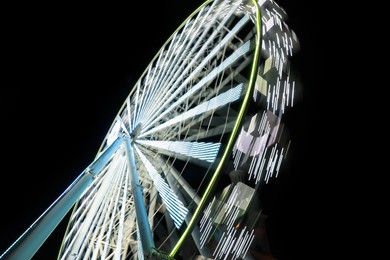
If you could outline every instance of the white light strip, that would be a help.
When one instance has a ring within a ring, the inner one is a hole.
[[[209,205],[207,207],[204,211],[203,217],[202,218],[199,223],[200,223],[200,229],[202,230],[205,222],[209,216],[211,212],[211,209],[212,203],[209,203]]]
[[[139,149],[136,145],[135,149],[138,155],[143,163],[155,185],[157,190],[163,201],[166,205],[169,213],[174,222],[175,226],[179,229],[183,222],[188,212],[188,210],[169,186],[161,176],[155,168],[145,156]]]
[[[147,91],[148,98],[146,98],[145,103],[142,109],[141,113],[139,117],[139,120],[143,125],[147,117],[146,115],[149,111],[152,106],[159,102],[161,102],[162,97],[164,88],[161,87],[161,83],[162,79],[160,79],[162,73],[165,73],[164,66],[165,68],[165,60],[167,59],[168,55],[167,56],[165,52],[160,52],[158,59],[154,67],[153,73],[156,69],[159,72],[153,74],[150,83],[146,87],[150,86],[149,91]],[[175,39],[172,40],[175,42]],[[169,53],[168,49],[167,53]],[[147,83],[143,84],[146,85]]]
[[[148,72],[144,78],[142,86],[142,94],[140,95],[139,108],[138,110],[134,116],[136,119],[136,121],[135,121],[137,124],[140,123],[140,115],[143,111],[144,110],[143,106],[144,104],[144,100],[148,98],[147,97],[149,93],[148,89],[150,88],[152,84],[148,84],[151,71],[153,67],[151,66],[148,67]]]
[[[138,140],[137,143],[145,146],[150,147],[158,148],[160,152],[169,151],[175,153],[180,154],[209,162],[211,163],[214,162],[220,148],[221,143],[192,142],[172,141],[156,141],[142,140]]]
[[[137,108],[137,106],[139,96],[140,86],[140,82],[138,82],[137,86],[135,99],[134,104],[135,102],[134,106],[134,110],[132,115],[133,117],[133,122],[132,124],[135,128],[137,124],[136,120]]]
[[[155,132],[167,127],[180,123],[190,118],[200,115],[218,108],[235,101],[239,99],[242,91],[242,84],[237,86],[199,105],[179,115],[164,123],[159,125],[144,133],[139,136],[141,138]]]
[[[122,248],[122,243],[124,239],[123,235],[124,231],[125,211],[126,211],[127,195],[129,179],[129,171],[126,170],[122,182],[124,187],[120,190],[122,191],[121,197],[118,201],[118,206],[120,202],[121,199],[122,201],[122,206],[120,209],[119,217],[119,221],[117,229],[118,229],[117,236],[117,240],[115,254],[115,259],[119,259],[121,258]]]
[[[146,107],[143,120],[146,121],[160,108],[166,99],[170,97],[170,95],[174,90],[176,82],[180,82],[183,75],[189,73],[189,67],[191,67],[193,52],[199,48],[197,46],[203,42],[202,37],[191,37],[191,31],[193,31],[199,16],[197,16],[196,20],[191,23],[187,22],[182,33],[174,35],[170,45],[167,51],[160,54],[164,56],[164,61],[159,72],[162,78],[155,81],[154,85],[157,90]],[[193,34],[197,35],[199,30],[203,27],[198,26]],[[192,40],[197,39],[196,43],[192,46]],[[187,42],[184,49],[182,46],[184,42]],[[183,48],[179,51],[177,45]],[[187,29],[190,24],[191,28]],[[186,39],[182,39],[184,35]],[[188,60],[191,63],[187,64]],[[192,57],[189,60],[188,57]]]
[[[201,230],[202,234],[201,232],[200,242],[199,242],[202,249],[209,236],[209,235],[212,230],[213,226],[213,222],[211,218],[210,217],[207,221],[207,223],[204,230]]]
[[[127,98],[126,102],[127,106],[128,123],[129,124],[128,128],[130,132],[131,131],[132,133],[133,128],[132,130],[131,117],[131,109],[130,98]]]
[[[192,88],[183,95],[181,99],[181,102],[190,96],[204,86],[207,82],[211,80],[217,75],[223,71],[233,63],[240,57],[246,53],[250,50],[250,41],[248,41],[239,47],[225,60],[217,67],[213,69],[209,74],[200,81]],[[209,63],[211,58],[216,56],[220,52],[220,48],[225,45],[232,37],[236,36],[237,31],[243,27],[249,19],[249,16],[244,16],[241,20],[225,37],[218,45],[219,47],[213,48],[211,52],[202,61],[199,65],[197,65],[192,73],[193,75],[197,75],[204,67],[207,67],[207,63]],[[144,124],[148,126],[152,125],[165,115],[171,110],[178,105],[169,106],[172,108],[167,107],[172,101],[181,92],[183,88],[187,86],[192,79],[192,77],[188,77],[181,85],[164,103],[164,104],[157,108],[157,111],[155,111],[154,115],[159,115],[158,117],[154,118],[152,122]],[[198,59],[195,56],[193,63]],[[161,113],[162,109],[165,112]],[[198,52],[199,55],[201,52]],[[175,102],[175,104],[179,102]]]
[[[225,232],[223,232],[215,249],[212,255],[219,259],[244,259],[251,244],[255,236],[254,234],[254,230],[248,231],[245,226],[241,231],[239,235],[236,234],[239,229],[233,228],[230,229]]]
[[[284,153],[283,155],[284,149],[283,147],[280,153],[279,162],[278,160],[276,171],[276,176],[274,177],[278,177],[279,170],[283,159],[284,157]]]
[[[208,35],[203,45],[197,52],[195,56],[191,58],[191,62],[187,65],[187,69],[181,72],[181,74],[176,76],[179,79],[175,82],[181,82],[180,77],[193,69],[196,64],[195,69],[191,71],[191,75],[198,75],[201,70],[208,65],[211,59],[220,53],[222,47],[234,37],[235,37],[238,32],[249,20],[249,16],[244,16],[228,33],[210,53],[205,57],[200,57],[209,51],[210,45],[213,45],[216,37],[220,37],[221,30],[225,30],[225,23],[229,21],[229,17],[235,12],[233,8],[227,16],[221,21],[216,29],[214,29],[212,34]],[[193,79],[193,77],[187,77],[175,91],[174,93],[167,93],[171,95],[167,99],[163,104],[159,106],[153,115],[161,115],[150,123],[146,123],[147,126],[154,124],[160,118],[168,112],[164,109],[164,113],[161,113],[162,108],[167,108],[172,101],[173,97],[177,97],[184,87],[186,87]],[[201,60],[200,65],[195,63]],[[214,24],[211,20],[209,23]],[[205,28],[203,32],[207,32]]]

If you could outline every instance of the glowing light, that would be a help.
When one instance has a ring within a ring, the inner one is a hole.
[[[136,145],[135,149],[138,155],[145,166],[159,193],[163,201],[166,205],[168,211],[174,222],[176,227],[179,229],[183,222],[188,212],[188,210],[169,186],[151,163],[142,153]]]
[[[216,109],[234,101],[239,98],[242,90],[242,84],[237,86],[199,105],[179,115],[164,123],[159,125],[148,131],[139,136],[140,138],[170,126],[183,122],[188,119],[208,112]]]
[[[160,152],[164,154],[167,151],[183,155],[213,163],[217,155],[221,145],[221,143],[216,143],[194,142],[170,141],[156,141],[142,140],[138,140],[137,143],[145,146],[150,147],[158,148]]]

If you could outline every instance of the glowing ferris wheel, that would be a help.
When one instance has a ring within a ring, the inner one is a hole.
[[[259,190],[269,179],[277,176],[288,150],[290,140],[285,134],[283,116],[287,110],[294,106],[294,98],[299,87],[290,73],[291,58],[299,46],[295,33],[286,24],[286,12],[273,1],[217,0],[207,1],[185,20],[161,48],[137,82],[121,107],[99,149],[96,158],[22,237],[2,255],[14,257],[32,255],[69,210],[73,210],[57,259],[142,259],[146,258],[167,259],[177,257],[187,259],[199,255],[214,259],[254,259],[258,245],[257,231],[262,224],[262,212],[259,202]]]

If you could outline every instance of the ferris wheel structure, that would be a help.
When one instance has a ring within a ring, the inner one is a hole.
[[[214,259],[255,259],[259,254],[272,256],[263,233],[264,219],[260,201],[260,189],[280,173],[289,150],[290,138],[283,116],[294,107],[301,90],[292,71],[292,57],[300,47],[297,37],[287,24],[287,13],[273,0],[217,0],[205,2],[187,18],[162,46],[133,87],[113,121],[93,161],[69,187],[1,257],[5,259],[30,259],[67,213],[71,213],[57,259],[195,259],[199,257]]]

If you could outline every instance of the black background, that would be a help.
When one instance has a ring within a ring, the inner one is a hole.
[[[2,219],[0,229],[0,253],[10,246],[69,185],[93,159],[107,131],[132,87],[159,49],[179,25],[203,2],[199,1],[170,1],[136,2],[124,5],[103,3],[90,5],[58,4],[8,6],[4,9],[2,27],[0,109],[1,122],[2,152],[0,156],[1,178],[0,200],[2,211]],[[324,207],[329,207],[324,196],[327,191],[324,184],[328,182],[327,167],[318,154],[321,146],[327,142],[320,132],[322,120],[319,116],[321,96],[325,92],[321,83],[324,55],[318,35],[322,33],[320,26],[321,12],[311,1],[297,0],[278,1],[289,16],[288,24],[296,33],[300,41],[301,50],[296,56],[295,64],[303,84],[303,97],[293,117],[289,119],[294,141],[289,173],[281,177],[277,189],[283,190],[274,200],[271,206],[274,220],[270,225],[272,242],[276,256],[280,259],[312,259],[325,254],[327,250],[318,238],[329,230],[322,221],[324,215],[330,214]],[[57,255],[65,224],[61,224],[38,252],[33,259],[54,259]]]

